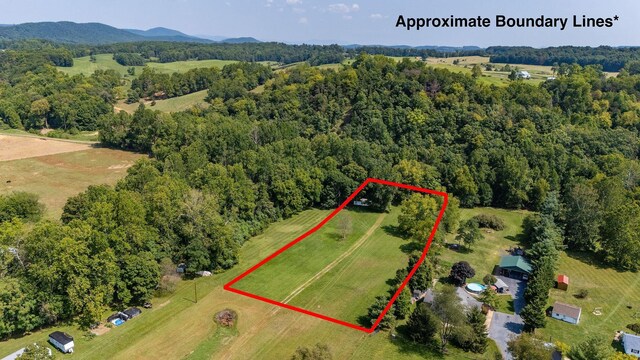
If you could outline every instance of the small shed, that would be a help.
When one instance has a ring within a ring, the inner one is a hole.
[[[524,79],[530,79],[531,77],[530,73],[528,71],[524,71],[518,71],[516,74],[517,78]]]
[[[182,274],[186,272],[186,268],[187,268],[186,264],[182,263],[178,265],[176,269],[176,272]]]
[[[66,333],[60,331],[56,331],[49,334],[49,342],[54,346],[64,353],[73,353],[74,348],[74,344],[73,337]]]
[[[569,277],[565,275],[561,274],[559,274],[557,280],[557,288],[563,290],[568,290],[569,282]]]
[[[622,337],[622,343],[626,354],[634,356],[640,358],[640,336],[624,333]]]
[[[122,312],[123,313],[130,319],[136,317],[141,314],[142,311],[139,308],[133,307],[127,309]]]
[[[352,203],[356,206],[368,207],[369,206],[369,202],[368,199],[364,198],[360,198],[362,199],[356,200]]]
[[[494,284],[495,288],[496,288],[496,292],[500,293],[504,293],[509,291],[509,287],[502,279],[498,278]]]
[[[556,319],[561,320],[573,324],[578,324],[580,319],[581,313],[581,308],[571,305],[559,302],[555,302],[553,306],[552,313],[552,317]]]

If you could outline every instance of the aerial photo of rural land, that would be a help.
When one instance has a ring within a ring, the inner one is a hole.
[[[518,1],[250,0],[114,0],[110,1],[6,0],[0,2],[0,360],[421,360],[640,360],[640,1]]]

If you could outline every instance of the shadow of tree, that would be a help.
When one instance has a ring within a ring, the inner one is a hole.
[[[389,235],[405,239],[409,238],[404,235],[404,234],[400,232],[399,227],[395,225],[385,225],[381,227],[385,233]]]

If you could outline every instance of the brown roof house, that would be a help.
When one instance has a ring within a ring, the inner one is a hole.
[[[578,324],[580,319],[581,313],[581,308],[571,305],[559,302],[555,302],[553,306],[552,312],[551,316],[556,319],[564,321],[573,324]]]

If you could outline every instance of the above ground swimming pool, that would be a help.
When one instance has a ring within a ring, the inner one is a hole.
[[[486,288],[487,287],[479,283],[470,283],[466,285],[466,289],[471,292],[476,293],[482,293]]]
[[[115,319],[111,322],[115,325],[118,326],[122,325],[125,321],[121,319]]]

